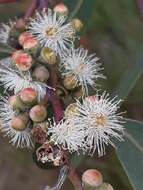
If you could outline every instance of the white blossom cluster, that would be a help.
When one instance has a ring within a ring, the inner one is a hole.
[[[62,77],[73,75],[76,82],[76,86],[80,86],[84,90],[87,97],[82,98],[82,101],[76,100],[75,109],[68,117],[65,116],[58,124],[54,121],[50,123],[48,133],[51,142],[58,146],[61,146],[64,150],[68,150],[70,152],[81,152],[91,154],[91,155],[97,150],[98,155],[101,156],[105,154],[105,145],[111,145],[115,147],[112,139],[122,140],[123,132],[123,121],[122,114],[118,110],[120,106],[120,101],[116,97],[112,99],[110,98],[108,93],[104,92],[100,94],[96,92],[95,96],[88,96],[88,87],[90,86],[96,89],[97,83],[96,84],[97,79],[103,79],[105,78],[102,72],[103,69],[99,60],[96,56],[96,54],[89,54],[87,49],[74,47],[74,42],[76,38],[76,33],[72,23],[66,16],[61,15],[49,9],[36,13],[35,17],[31,18],[27,27],[28,32],[36,38],[41,46],[42,47],[49,48],[55,52],[60,61],[59,68]],[[24,88],[31,87],[37,90],[40,97],[44,97],[46,93],[46,88],[52,88],[40,82],[34,81],[29,71],[23,72],[13,66],[11,58],[8,58],[1,60],[0,71],[0,81],[4,86],[6,90],[14,91],[15,95]],[[31,135],[28,128],[23,131],[17,131],[11,128],[10,122],[15,113],[8,103],[7,99],[1,99],[0,106],[0,113],[2,121],[2,131],[6,132],[6,135],[10,137],[12,144],[22,147],[28,147],[32,145]],[[0,43],[7,43],[10,31],[14,27],[14,23],[11,22],[7,25],[3,24],[0,33]]]

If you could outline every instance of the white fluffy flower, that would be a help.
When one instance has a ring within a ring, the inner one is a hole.
[[[11,21],[10,20],[8,24],[1,23],[3,24],[1,24],[2,26],[0,29],[0,42],[6,44],[7,44],[7,43],[11,29],[13,28],[16,22]]]
[[[121,113],[118,113],[119,103],[120,105],[121,100],[116,100],[116,98],[110,99],[109,95],[105,91],[102,95],[98,95],[85,98],[81,104],[78,100],[77,103],[77,112],[75,112],[76,117],[73,117],[74,122],[77,128],[82,126],[84,128],[85,132],[85,144],[86,144],[90,154],[93,154],[97,148],[98,153],[99,157],[105,154],[105,145],[109,145],[109,144],[115,147],[114,143],[112,142],[112,138],[114,138],[120,141],[122,140],[123,130],[123,123]]]
[[[14,116],[16,116],[16,114],[15,112],[9,104],[8,99],[8,97],[6,98],[1,97],[0,106],[0,111],[1,127],[0,127],[2,132],[6,133],[5,136],[8,136],[10,138],[10,142],[11,144],[17,146],[15,147],[25,148],[29,148],[33,147],[33,143],[31,138],[30,129],[28,127],[24,130],[22,131],[18,131],[11,127],[11,121]]]
[[[65,16],[59,15],[55,12],[51,11],[53,10],[48,9],[47,11],[45,10],[44,10],[40,13],[37,12],[35,17],[31,19],[31,20],[28,27],[29,32],[38,39],[42,46],[50,48],[54,51],[60,54],[61,56],[61,52],[66,51],[68,49],[72,42],[72,40],[74,36],[74,30],[71,23],[66,23],[67,18]]]
[[[19,70],[15,67],[13,66],[10,59],[5,59],[0,61],[1,62],[0,67],[0,82],[5,86],[6,90],[14,90],[14,94],[16,94],[22,90],[22,89],[30,87],[35,89],[38,93],[39,97],[40,100],[40,97],[44,97],[46,93],[46,88],[50,88],[51,90],[51,87],[50,87],[45,84],[41,82],[35,81],[33,80],[30,73],[28,72],[24,72],[24,73]]]
[[[95,85],[95,80],[99,78],[105,78],[102,73],[100,73],[101,69],[102,71],[101,64],[96,62],[100,59],[96,57],[95,54],[88,55],[88,50],[86,50],[82,48],[74,49],[72,48],[66,55],[65,53],[62,59],[62,65],[64,69],[63,75],[73,74],[77,82],[77,85],[81,85],[83,89],[85,89],[87,93],[88,91],[88,86],[94,87]]]
[[[84,130],[83,130],[79,127],[77,128],[72,122],[72,120],[67,120],[63,121],[63,120],[57,124],[54,121],[53,125],[52,123],[48,131],[49,135],[51,135],[50,140],[56,144],[54,145],[61,145],[63,149],[65,149],[72,153],[73,152],[79,152],[81,148],[84,149],[84,143],[83,145],[84,135]]]

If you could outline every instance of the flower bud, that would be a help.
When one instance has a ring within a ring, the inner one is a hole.
[[[112,186],[111,185],[107,183],[104,183],[95,190],[114,190]]]
[[[56,5],[53,10],[55,11],[53,12],[57,12],[55,13],[62,15],[67,15],[69,11],[68,10],[67,6],[63,3],[60,3]]]
[[[21,71],[27,71],[31,68],[32,64],[32,57],[26,53],[20,50],[17,51],[12,54],[12,59],[13,61],[16,65]]]
[[[28,115],[26,114],[23,114],[16,116],[13,118],[12,117],[11,123],[11,127],[16,130],[18,131],[22,131],[26,129],[27,128],[28,120]]]
[[[43,66],[38,66],[34,69],[33,73],[33,77],[37,80],[41,82],[47,82],[47,81],[49,78],[49,73],[48,69],[47,69]]]
[[[67,91],[63,86],[57,85],[56,87],[56,91],[55,91],[58,96],[63,97],[68,96],[68,92]]]
[[[98,97],[94,96],[89,96],[84,99],[87,101],[89,101],[94,103],[95,102],[98,100]]]
[[[87,170],[83,173],[82,178],[83,185],[86,187],[93,187],[95,188],[100,186],[103,182],[103,177],[102,175],[98,170],[94,169],[91,169]]]
[[[32,107],[29,113],[31,120],[35,122],[42,122],[46,119],[47,115],[47,111],[45,107],[41,105],[37,105],[33,107]]]
[[[73,28],[74,26],[75,31],[79,32],[83,27],[83,23],[81,22],[82,21],[77,18],[76,18],[72,20]]]
[[[22,101],[21,101],[19,96],[16,95],[12,95],[14,96],[9,97],[9,103],[12,107],[14,109],[20,109],[24,107],[24,105]]]
[[[24,42],[28,39],[34,37],[29,33],[27,32],[23,32],[19,37],[19,39],[18,40],[20,45],[23,46]]]
[[[23,89],[20,93],[20,98],[22,101],[23,102],[26,104],[30,104],[36,102],[38,94],[37,93],[35,89],[31,88],[27,88]]]
[[[55,64],[57,62],[57,58],[55,52],[48,48],[43,48],[41,52],[41,56],[45,62],[51,65]]]
[[[30,38],[26,40],[25,41],[23,45],[23,48],[27,50],[32,49],[38,47],[38,41],[34,38]]]
[[[73,103],[69,105],[66,109],[64,113],[65,113],[65,117],[69,117],[74,116],[74,114],[78,112],[77,109],[76,103]]]
[[[76,89],[72,94],[74,98],[80,98],[84,96],[85,94],[85,90],[81,87],[80,87]]]
[[[64,87],[69,90],[70,90],[74,89],[77,85],[77,80],[74,75],[70,74],[71,75],[66,75],[63,80]]]

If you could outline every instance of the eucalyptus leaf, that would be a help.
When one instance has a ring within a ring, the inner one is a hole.
[[[122,76],[120,81],[119,82],[118,86],[114,92],[113,95],[117,95],[121,98],[123,99],[127,98],[127,97],[135,86],[137,82],[143,73],[143,57],[142,52],[138,52],[140,53],[135,54],[130,63],[127,70],[124,72]]]
[[[143,123],[142,123],[138,121],[127,119],[126,122],[125,126],[126,130],[125,135],[125,141],[121,143],[118,144],[117,153],[117,155],[131,183],[134,188],[134,190],[143,190]]]

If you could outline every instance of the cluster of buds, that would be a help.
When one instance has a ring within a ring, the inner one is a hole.
[[[43,122],[47,120],[48,115],[47,112],[46,105],[42,105],[39,103],[38,102],[38,94],[36,90],[32,88],[26,88],[22,90],[16,95],[10,96],[8,102],[9,106],[10,105],[14,112],[15,112],[14,117],[11,118],[11,127],[16,130],[21,131],[25,130],[29,125],[28,124],[32,125],[33,126],[36,122],[39,125]]]
[[[82,178],[83,186],[85,190],[96,190],[94,189],[99,190],[114,190],[112,186],[113,185],[111,185],[108,183],[103,182],[103,175],[100,173],[101,172],[95,169],[89,169],[87,170],[83,173]]]

